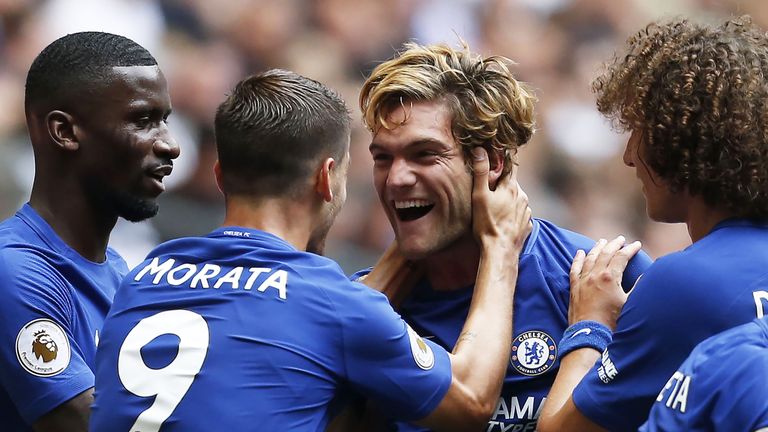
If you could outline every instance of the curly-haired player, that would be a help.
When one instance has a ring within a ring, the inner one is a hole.
[[[571,275],[570,331],[560,344],[572,350],[564,359],[539,423],[540,431],[637,430],[670,376],[697,343],[714,334],[763,315],[768,295],[768,110],[768,37],[746,17],[730,20],[718,26],[701,25],[685,20],[651,24],[628,40],[628,53],[618,56],[593,84],[601,112],[632,133],[623,158],[626,165],[634,168],[643,187],[649,216],[656,221],[686,223],[693,245],[656,261],[646,272],[628,298],[618,287],[622,266],[613,258],[625,254],[619,241],[599,245],[588,254],[576,256]],[[591,326],[591,331],[612,340],[605,351],[578,332]],[[676,393],[676,399],[664,402],[669,410],[686,411],[687,393]]]
[[[487,149],[491,163],[490,177],[494,182],[516,163],[517,149],[528,142],[534,132],[534,94],[511,74],[509,60],[499,56],[483,57],[473,54],[466,48],[456,49],[443,45],[424,46],[408,43],[405,50],[376,68],[363,86],[360,97],[360,104],[366,124],[373,134],[370,149],[374,161],[373,178],[381,203],[393,228],[400,253],[424,269],[425,275],[402,302],[399,310],[408,323],[448,350],[464,340],[460,333],[476,291],[474,282],[480,260],[478,243],[472,237],[471,221],[472,205],[472,175],[467,166],[471,149],[478,146]],[[511,350],[500,396],[491,401],[486,419],[475,430],[534,430],[541,406],[554,378],[560,359],[556,347],[557,339],[567,326],[569,267],[577,250],[593,247],[594,241],[540,219],[533,219],[533,229],[522,252],[507,256],[510,267],[519,259],[519,274],[516,286]],[[626,271],[625,284],[628,290],[651,260],[642,253]],[[485,349],[509,342],[509,334],[497,333]],[[416,430],[418,426],[399,424],[399,431]],[[490,377],[490,373],[478,369],[477,373]],[[487,315],[488,320],[500,318]]]

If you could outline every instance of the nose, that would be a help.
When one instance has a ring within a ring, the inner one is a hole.
[[[413,171],[409,165],[404,159],[397,158],[392,161],[387,178],[387,185],[391,187],[406,187],[415,185],[416,177]]]
[[[170,134],[166,133],[154,140],[153,151],[159,156],[165,158],[173,159],[177,158],[180,154],[180,149],[177,143],[173,137]]]
[[[630,167],[634,167],[634,164],[631,159],[630,150],[630,145],[631,144],[627,143],[625,150],[623,154],[623,162],[626,166]]]
[[[636,140],[634,131],[626,143],[625,149],[623,155],[623,162],[626,166],[631,167],[636,167],[633,160],[632,155],[635,150]]]

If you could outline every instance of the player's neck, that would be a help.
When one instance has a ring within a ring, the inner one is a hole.
[[[56,234],[70,247],[86,259],[95,262],[103,262],[106,258],[106,252],[110,234],[116,223],[118,217],[113,214],[106,214],[101,204],[92,202],[82,191],[74,187],[67,187],[67,182],[59,182],[53,190],[43,187],[40,182],[36,179],[29,202],[31,207],[48,223]]]
[[[312,231],[312,218],[309,210],[302,200],[272,199],[268,198],[262,199],[257,202],[249,198],[237,197],[226,197],[226,214],[223,226],[236,226],[264,231],[281,238],[289,243],[299,250],[305,250]]]
[[[724,220],[731,218],[735,216],[732,212],[707,205],[701,197],[696,197],[691,199],[691,204],[688,210],[688,217],[686,222],[692,242],[695,242],[709,234],[716,225]]]
[[[475,283],[481,252],[479,246],[470,233],[447,248],[425,259],[426,274],[432,288],[437,291],[452,291],[464,288]]]

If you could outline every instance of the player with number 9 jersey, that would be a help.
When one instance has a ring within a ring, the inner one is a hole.
[[[419,337],[394,313],[384,295],[348,280],[335,262],[317,255],[300,251],[281,239],[263,231],[224,227],[203,237],[174,240],[161,245],[130,273],[120,288],[103,329],[96,362],[96,401],[91,419],[91,431],[170,431],[323,430],[332,413],[334,402],[342,402],[338,388],[346,386],[374,398],[381,408],[403,419],[419,419],[432,412],[450,386],[451,372],[446,351]]]
[[[275,69],[244,78],[217,110],[215,125],[219,158],[214,167],[215,179],[225,196],[226,214],[223,226],[205,236],[173,240],[158,247],[122,282],[106,320],[96,358],[96,391],[91,423],[92,431],[321,431],[352,394],[361,394],[376,403],[379,410],[398,419],[417,420],[430,426],[463,430],[485,423],[498,396],[510,348],[513,300],[519,253],[532,226],[526,196],[511,173],[491,189],[488,176],[490,161],[484,148],[474,148],[472,162],[473,231],[483,260],[477,271],[477,293],[460,342],[451,353],[421,338],[394,312],[384,294],[347,279],[337,264],[321,255],[327,233],[346,198],[346,177],[349,167],[350,115],[341,97],[323,85],[293,72]],[[404,285],[396,279],[390,281],[379,269],[408,263],[398,254],[385,254],[366,283],[382,292]],[[398,275],[412,273],[412,266],[404,265]]]

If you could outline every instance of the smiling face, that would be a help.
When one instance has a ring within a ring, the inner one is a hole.
[[[441,101],[419,101],[396,107],[388,116],[390,123],[400,125],[392,129],[380,128],[374,136],[370,148],[374,163],[374,184],[381,202],[395,233],[401,252],[410,259],[421,259],[446,249],[461,239],[471,235],[471,199],[472,177],[466,165],[464,156],[451,131],[451,114],[447,104]]]
[[[114,67],[109,77],[93,94],[88,102],[81,104],[77,121],[80,156],[78,162],[85,189],[95,202],[127,220],[138,221],[156,215],[158,208],[155,199],[164,189],[163,178],[171,173],[174,158],[179,156],[179,147],[170,135],[167,124],[167,119],[171,111],[171,103],[165,78],[157,66],[132,66],[128,67]]]
[[[647,164],[645,155],[645,144],[642,131],[633,131],[627,143],[623,158],[625,165],[635,168],[636,175],[642,184],[642,191],[645,197],[648,216],[655,221],[671,223],[686,221],[686,206],[687,193],[673,193],[658,174]]]

